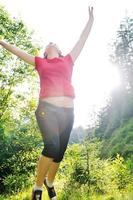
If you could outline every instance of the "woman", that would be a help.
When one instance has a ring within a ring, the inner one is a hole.
[[[74,47],[71,52],[64,56],[61,53],[59,49],[56,44],[49,43],[45,49],[44,58],[36,56],[35,57],[26,53],[18,48],[12,45],[8,44],[4,41],[0,39],[0,44],[6,49],[17,56],[21,59],[30,64],[34,66],[38,73],[40,78],[40,91],[38,104],[37,108],[35,112],[36,118],[44,143],[44,148],[39,159],[37,169],[36,178],[36,182],[32,192],[32,200],[41,200],[42,195],[43,185],[44,184],[48,192],[49,198],[53,200],[57,200],[56,194],[53,183],[58,169],[60,164],[62,160],[67,147],[71,131],[73,126],[74,116],[74,107],[73,100],[75,96],[73,87],[71,84],[71,79],[73,67],[75,61],[79,55],[87,39],[91,29],[94,20],[93,15],[93,7],[89,8],[89,19],[78,41]]]

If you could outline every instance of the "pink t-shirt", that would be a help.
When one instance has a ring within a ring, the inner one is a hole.
[[[47,58],[43,58],[36,56],[35,57],[35,68],[38,72],[40,79],[40,91],[39,98],[41,99],[45,97],[58,96],[69,96],[73,98],[75,97],[74,89],[71,83],[71,82],[73,67],[74,64],[70,54],[65,55],[67,56],[60,57],[56,57],[52,59]]]

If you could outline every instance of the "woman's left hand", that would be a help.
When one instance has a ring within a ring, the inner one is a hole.
[[[88,7],[89,15],[89,19],[92,23],[94,19],[93,11],[93,7],[88,6],[90,7]]]

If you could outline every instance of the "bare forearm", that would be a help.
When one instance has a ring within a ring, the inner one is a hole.
[[[79,39],[70,53],[74,63],[75,61],[79,55],[84,46],[87,39],[91,30],[91,28],[93,23],[92,19],[91,22],[89,19],[84,29],[81,34]]]
[[[4,41],[0,41],[0,44],[7,50],[17,56],[19,56],[20,50],[20,49],[15,46],[12,45]]]
[[[82,43],[83,46],[86,41],[88,37],[92,27],[93,21],[92,20],[88,20],[88,21],[84,29],[81,34],[79,39],[80,43]]]
[[[15,55],[29,64],[34,65],[35,65],[35,61],[34,56],[28,54],[19,48],[15,46],[5,42],[6,41],[0,41],[0,45],[2,46],[7,50]]]
[[[74,63],[75,59],[76,60],[84,46],[87,39],[91,30],[94,19],[93,14],[93,6],[91,9],[89,6],[89,20],[88,20],[86,25],[81,34],[79,39],[75,45],[70,53],[70,54]]]

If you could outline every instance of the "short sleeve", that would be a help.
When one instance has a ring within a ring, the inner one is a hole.
[[[65,58],[69,65],[74,66],[74,63],[70,54],[69,52],[65,57]]]
[[[40,57],[36,56],[35,57],[35,68],[38,72],[44,64],[44,59]]]

